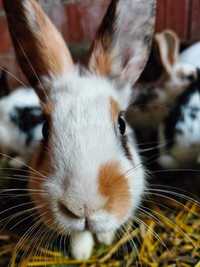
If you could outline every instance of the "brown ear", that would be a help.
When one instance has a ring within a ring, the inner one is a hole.
[[[30,83],[33,87],[37,88],[37,92],[43,101],[45,95],[48,94],[43,78],[50,78],[54,76],[58,76],[72,69],[73,63],[70,53],[63,39],[60,34],[36,1],[34,0],[3,0],[4,7],[6,12],[9,28],[17,56],[18,62]]]
[[[89,69],[102,75],[107,75],[116,76],[124,80],[128,80],[133,84],[139,77],[147,61],[150,50],[151,43],[154,30],[155,18],[155,6],[156,0],[112,0],[101,26],[97,34],[96,40],[94,41],[89,62]]]
[[[176,33],[171,30],[167,30],[157,34],[155,36],[155,40],[157,43],[159,51],[161,62],[166,71],[169,75],[173,72],[172,71],[174,64],[178,61],[180,46],[180,41]]]

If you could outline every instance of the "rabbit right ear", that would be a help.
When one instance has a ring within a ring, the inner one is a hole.
[[[89,69],[94,72],[104,76],[111,76],[132,84],[134,84],[141,74],[148,59],[151,48],[151,43],[153,35],[155,22],[156,0],[112,0],[95,39],[91,50],[91,54],[89,62]]]
[[[5,69],[4,68],[1,72],[0,77],[0,98],[4,97],[10,94],[11,90],[8,83],[7,73]]]
[[[180,41],[176,33],[171,30],[166,30],[162,32],[155,35],[155,40],[158,46],[161,62],[162,63],[165,70],[169,75],[172,73],[173,67],[177,62],[178,61],[180,46]]]
[[[41,99],[45,101],[50,92],[49,91],[54,89],[52,87],[46,84],[47,79],[50,83],[52,78],[56,78],[68,73],[73,67],[73,62],[69,51],[61,35],[39,5],[36,0],[3,0],[4,7],[7,15],[8,24],[18,61],[18,62],[30,83],[36,90]]]

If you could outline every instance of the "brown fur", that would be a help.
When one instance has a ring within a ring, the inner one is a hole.
[[[111,110],[111,115],[113,123],[115,124],[117,120],[119,115],[120,109],[118,102],[116,101],[112,98],[110,98]]]
[[[99,179],[99,190],[101,194],[107,198],[107,202],[105,208],[109,213],[115,214],[119,219],[123,218],[127,213],[128,208],[129,210],[131,196],[129,190],[128,180],[127,179],[120,169],[120,164],[117,162],[113,161],[106,164],[100,167],[99,176],[98,181]]]
[[[104,49],[101,43],[97,40],[94,45],[94,47],[95,53],[93,53],[90,59],[90,61],[89,68],[95,73],[103,76],[107,76],[111,74],[112,68],[112,62],[111,57]]]

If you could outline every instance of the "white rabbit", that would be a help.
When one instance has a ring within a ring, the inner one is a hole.
[[[7,81],[6,72],[2,71],[0,82],[0,149],[1,153],[8,155],[15,156],[10,162],[11,165],[17,166],[21,166],[29,160],[37,146],[42,139],[42,127],[44,118],[41,109],[39,100],[37,96],[34,91],[30,88],[26,88],[20,87],[12,92],[9,86]]]
[[[38,194],[30,193],[40,216],[46,225],[56,231],[71,235],[71,250],[74,257],[80,259],[88,259],[91,255],[94,243],[93,235],[97,235],[98,240],[104,243],[111,243],[115,232],[119,228],[132,217],[141,200],[145,186],[144,168],[140,159],[132,132],[123,115],[129,104],[132,87],[143,70],[149,55],[155,20],[155,0],[112,0],[92,47],[87,70],[74,64],[69,51],[60,34],[53,25],[35,0],[3,0],[4,5],[7,15],[8,23],[19,64],[39,96],[46,119],[43,129],[44,139],[32,162],[32,167],[38,171],[33,177],[30,172],[29,185],[30,191],[36,190]]]

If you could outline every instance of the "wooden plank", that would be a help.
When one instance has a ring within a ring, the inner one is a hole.
[[[159,0],[157,3],[157,15],[156,26],[156,30],[157,32],[161,32],[162,30],[166,28],[166,12],[167,4],[167,0]]]
[[[179,36],[183,41],[186,41],[188,39],[189,27],[189,23],[190,15],[189,17],[190,10],[191,0],[167,0],[167,12],[166,16],[167,20],[166,27],[174,30]],[[196,0],[198,1],[200,0]]]
[[[192,0],[192,4],[191,17],[191,21],[190,36],[190,40],[193,41],[199,41],[200,39],[200,1],[198,0]]]

